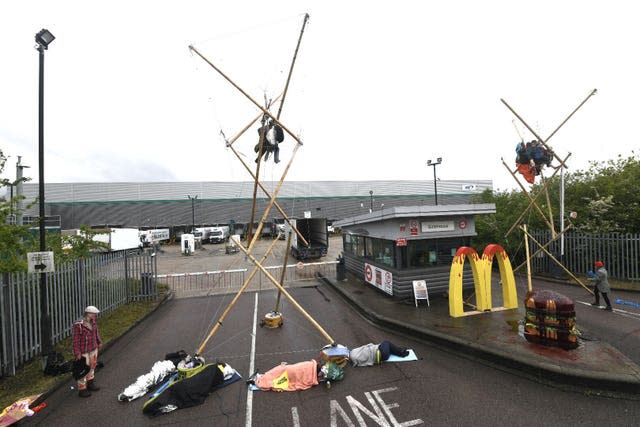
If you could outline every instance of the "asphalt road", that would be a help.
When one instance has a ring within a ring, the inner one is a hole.
[[[141,414],[144,398],[128,403],[117,402],[116,395],[167,353],[182,349],[192,353],[199,347],[212,325],[229,305],[232,295],[170,300],[111,347],[100,359],[106,364],[95,377],[103,389],[88,399],[79,399],[71,381],[47,399],[48,408],[22,424],[49,426],[134,426],[157,425],[202,426],[216,425],[241,426],[311,426],[512,425],[516,426],[567,425],[594,426],[598,425],[635,426],[640,418],[639,401],[614,399],[551,387],[477,360],[389,331],[382,330],[364,320],[327,285],[318,283],[313,286],[291,289],[294,298],[336,342],[352,347],[385,339],[414,349],[420,360],[372,367],[346,367],[344,380],[328,388],[321,386],[295,393],[249,392],[243,380],[215,392],[201,406],[180,410],[152,419]],[[264,315],[275,308],[276,291],[242,294],[219,331],[210,341],[203,353],[209,363],[220,359],[234,367],[245,379],[254,371],[263,372],[283,362],[293,363],[317,357],[327,338],[285,298],[278,309],[284,314],[284,326],[275,330],[256,326]],[[638,363],[640,348],[638,344],[639,317],[618,311],[611,313],[578,303],[590,297],[580,288],[552,283],[536,283],[544,288],[553,289],[575,299],[580,328],[594,339],[605,338]],[[216,245],[209,245],[199,256],[181,257],[168,250],[159,255],[159,272],[202,271],[236,267],[247,260],[241,255],[225,256]],[[614,293],[612,298],[637,299],[638,294]],[[328,259],[334,259],[340,249],[335,243]],[[273,264],[281,263],[274,254]]]
[[[386,339],[413,348],[420,360],[372,367],[346,368],[344,380],[327,389],[321,386],[297,393],[248,392],[244,382],[237,382],[213,393],[202,406],[179,410],[150,420],[142,414],[143,398],[129,403],[118,402],[115,397],[139,375],[148,371],[154,362],[163,358],[165,353],[182,349],[193,352],[203,340],[212,320],[217,319],[230,300],[231,296],[171,300],[114,345],[101,358],[106,365],[95,376],[103,389],[88,399],[79,399],[69,383],[48,399],[48,408],[24,424],[61,426],[108,425],[134,426],[155,425],[203,426],[210,425],[244,426],[249,418],[254,426],[288,426],[483,425],[621,425],[637,425],[640,409],[638,401],[604,398],[552,388],[457,354],[377,328],[363,320],[327,286],[320,284],[314,287],[292,289],[293,296],[336,341],[350,347]],[[285,325],[279,329],[256,328],[253,346],[253,325],[275,306],[275,291],[243,294],[217,335],[213,337],[204,353],[208,361],[223,360],[238,370],[243,377],[249,377],[252,353],[255,358],[255,370],[264,371],[282,362],[294,363],[316,357],[327,340],[286,299],[279,307],[285,318]]]

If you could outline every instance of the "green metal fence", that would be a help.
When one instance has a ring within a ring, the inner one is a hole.
[[[639,234],[621,233],[590,234],[574,232],[566,232],[564,238],[564,254],[562,254],[560,237],[551,243],[545,248],[570,271],[574,274],[584,275],[589,271],[594,269],[594,261],[599,260],[603,261],[611,279],[635,282],[640,282],[640,238]],[[539,248],[535,243],[530,241],[528,246],[532,255],[532,269],[534,273],[553,273],[561,270],[548,254],[543,251],[534,254]],[[530,233],[538,242],[544,245],[552,239],[549,231],[535,231]]]
[[[153,298],[158,296],[157,283],[155,279],[157,268],[155,257],[147,253],[121,251],[99,255],[73,263],[56,265],[55,272],[46,274],[46,283],[48,300],[46,305],[51,322],[51,341],[53,345],[71,335],[72,323],[80,318],[86,305],[95,305],[105,314],[129,302]],[[0,372],[2,376],[14,374],[17,367],[35,358],[41,351],[41,306],[40,279],[39,274],[20,273],[0,275],[0,320],[1,326],[0,339]]]

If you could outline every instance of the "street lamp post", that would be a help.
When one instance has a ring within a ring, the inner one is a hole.
[[[197,200],[198,196],[198,195],[193,196],[189,195],[187,197],[191,200],[192,208],[192,231],[191,229],[192,235],[195,231],[195,201]]]
[[[44,128],[43,124],[44,108],[44,51],[48,49],[48,45],[56,38],[48,30],[43,29],[35,35],[35,40],[37,44],[35,47],[39,53],[39,251],[44,252],[46,248],[45,235],[45,200],[44,177]],[[51,340],[51,322],[50,315],[48,311],[48,299],[46,273],[40,273],[40,279],[39,283],[40,287],[41,337],[41,347],[42,355],[45,357],[52,347]]]
[[[373,191],[371,190],[369,191],[370,197],[370,214],[373,210]]]
[[[427,161],[427,166],[433,166],[434,180],[434,189],[435,201],[435,205],[438,205],[437,183],[436,174],[436,166],[442,163],[442,158],[438,157],[435,163],[430,160]]]

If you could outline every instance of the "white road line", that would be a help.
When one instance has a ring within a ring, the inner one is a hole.
[[[292,407],[291,410],[293,426],[296,427],[300,427],[300,423],[297,407]]]
[[[250,354],[250,358],[249,375],[253,374],[255,363],[255,350],[257,326],[258,291],[255,294],[254,313],[253,318],[252,337],[252,341]],[[252,409],[253,393],[247,386],[247,397],[246,414],[246,418],[245,427],[251,427],[252,423]]]
[[[639,319],[640,317],[640,313],[631,312],[624,310],[616,308],[613,308],[613,312],[622,316],[631,318],[635,319]],[[587,302],[581,301],[575,301],[577,302],[584,305],[591,306],[591,304]]]

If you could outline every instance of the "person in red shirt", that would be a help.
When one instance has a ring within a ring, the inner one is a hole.
[[[91,391],[97,391],[100,389],[95,383],[94,374],[97,363],[98,351],[102,346],[102,342],[99,331],[96,319],[99,311],[95,306],[88,306],[85,310],[82,319],[73,324],[72,333],[72,340],[73,354],[76,360],[84,358],[90,369],[87,375],[77,380],[77,384],[80,397],[87,397],[91,396]]]

